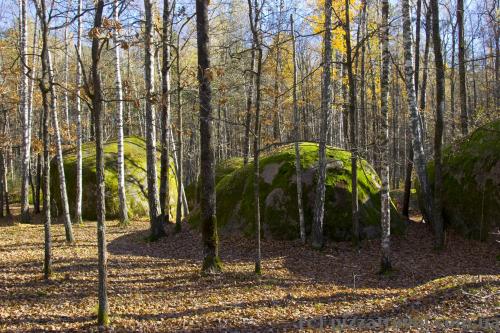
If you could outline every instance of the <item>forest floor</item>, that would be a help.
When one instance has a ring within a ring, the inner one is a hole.
[[[486,323],[493,324],[500,312],[500,267],[498,242],[482,243],[464,239],[452,233],[447,234],[445,250],[438,252],[433,250],[431,233],[424,223],[411,223],[406,234],[392,237],[394,274],[378,275],[380,253],[378,240],[363,241],[358,251],[348,243],[331,243],[321,253],[291,241],[262,241],[263,274],[260,278],[253,274],[254,241],[248,239],[222,238],[220,246],[225,272],[217,277],[200,275],[201,255],[200,236],[186,227],[181,232],[152,243],[145,242],[149,225],[143,221],[136,221],[126,228],[119,228],[114,220],[107,224],[110,313],[112,331],[217,331],[272,332],[295,331],[300,327],[319,327],[321,317],[327,327],[333,319],[374,319],[379,324],[389,323],[394,331],[408,319],[414,320],[412,331],[442,331],[443,320],[458,320],[472,331],[496,331],[495,327],[485,328]],[[76,243],[73,247],[65,243],[63,225],[53,225],[53,278],[47,283],[42,276],[43,250],[43,224],[17,224],[15,219],[0,221],[0,331],[95,331],[97,300],[97,256],[95,223],[87,222],[74,228]],[[366,324],[375,325],[375,321],[358,322],[358,326],[345,331],[368,331]],[[422,320],[430,320],[430,326],[424,329]],[[484,328],[471,328],[472,323],[481,324]],[[410,327],[402,327],[398,331],[409,332]]]

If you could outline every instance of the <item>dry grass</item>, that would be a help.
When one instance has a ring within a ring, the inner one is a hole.
[[[124,230],[113,221],[107,224],[108,240],[109,295],[112,331],[267,331],[272,328],[274,332],[297,329],[301,318],[328,318],[353,317],[366,318],[465,319],[492,318],[499,313],[500,265],[496,258],[499,251],[498,245],[467,241],[449,233],[445,250],[439,253],[433,251],[429,232],[424,224],[412,223],[407,235],[393,238],[395,272],[387,277],[377,274],[380,255],[378,241],[364,241],[359,251],[344,243],[331,244],[322,252],[313,251],[294,242],[263,241],[263,277],[253,275],[254,243],[245,239],[221,239],[221,256],[224,263],[224,274],[212,278],[199,275],[201,260],[200,236],[195,232],[186,230],[153,243],[146,243],[148,223],[137,221]],[[64,230],[61,224],[53,225],[54,243],[54,277],[49,283],[42,279],[43,244],[43,225],[14,224],[3,221],[0,225],[0,331],[66,331],[96,330],[97,251],[95,223],[89,222],[74,228],[77,244],[69,247],[64,241]]]

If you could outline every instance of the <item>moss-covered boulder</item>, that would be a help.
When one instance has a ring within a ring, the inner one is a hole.
[[[223,161],[218,162],[216,166],[215,175],[215,182],[216,184],[225,176],[231,173],[245,164],[243,158],[238,157],[234,157]],[[197,181],[195,181],[186,186],[186,195],[189,207],[196,207],[199,203],[199,185]]]
[[[456,230],[465,237],[486,240],[492,232],[500,227],[499,213],[500,209],[500,119],[476,130],[468,136],[449,146],[443,152],[443,216],[446,227],[450,227]],[[428,173],[432,183],[434,176],[434,165],[431,161],[428,166]]]
[[[136,137],[126,137],[124,143],[125,181],[129,218],[148,216],[149,212],[147,197],[147,173],[146,144],[143,139]],[[82,215],[83,219],[96,220],[96,193],[95,142],[89,142],[82,145],[82,166],[83,184]],[[106,217],[111,219],[119,217],[118,179],[117,158],[117,141],[112,141],[104,144],[104,150],[106,205]],[[76,150],[70,150],[64,153],[64,165],[70,209],[72,215],[74,214],[76,195]],[[55,158],[51,164],[51,188],[52,202],[58,212],[62,212],[59,186],[59,178]],[[171,163],[170,174],[170,219],[175,218],[176,204],[177,183],[175,177],[175,170]],[[160,162],[158,153],[157,168],[159,177]]]
[[[260,195],[262,228],[265,236],[277,239],[295,239],[299,236],[294,145],[287,145],[264,155],[260,161]],[[229,172],[217,182],[217,221],[221,232],[233,232],[252,236],[255,230],[253,188],[253,162]],[[327,169],[324,231],[327,238],[337,240],[349,240],[351,236],[351,154],[343,150],[327,147]],[[380,197],[379,193],[380,181],[375,171],[366,161],[362,160],[359,164],[358,185],[361,215],[360,223],[363,238],[374,238],[380,235]],[[318,156],[318,144],[300,143],[301,156],[303,195],[306,232],[310,232],[313,215]],[[398,215],[393,206],[392,213],[392,221],[393,231],[397,233],[404,229],[405,223]],[[196,226],[200,224],[199,210],[195,207],[188,221]]]

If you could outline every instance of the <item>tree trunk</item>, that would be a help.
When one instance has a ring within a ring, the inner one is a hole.
[[[331,84],[332,38],[331,27],[332,29],[332,0],[326,0],[324,8],[325,14],[323,49],[323,64],[321,101],[321,119],[318,158],[318,175],[315,196],[315,203],[313,219],[312,234],[312,247],[316,249],[321,249],[324,243],[323,236],[324,210],[325,197],[326,165],[326,140],[331,97]]]
[[[23,141],[22,144],[22,161],[21,194],[21,221],[24,223],[28,223],[31,219],[29,209],[29,177],[31,142],[31,137],[30,120],[31,116],[29,112],[28,96],[28,87],[27,36],[27,5],[26,0],[20,0],[20,46],[21,75],[19,83],[20,97],[19,107],[22,118]]]
[[[252,74],[255,85],[254,88],[256,93],[255,110],[253,150],[254,168],[254,177],[253,181],[254,189],[254,207],[256,231],[257,249],[255,264],[255,273],[261,275],[261,229],[259,188],[260,178],[260,167],[259,163],[261,127],[260,120],[261,94],[262,55],[263,52],[262,47],[261,33],[259,25],[260,23],[260,10],[258,0],[254,0],[253,6],[251,0],[248,0],[249,12],[249,18],[253,39],[253,45],[256,49],[257,61],[257,72]]]
[[[68,20],[69,11],[68,11],[65,18],[64,37],[64,79],[63,98],[64,108],[65,122],[65,126],[63,126],[64,131],[68,135],[70,130],[69,125],[70,124],[69,113],[68,82],[69,68],[68,70],[69,64],[69,40],[68,31],[69,27]]]
[[[82,83],[82,70],[80,61],[77,60],[76,69],[76,98],[75,102],[76,106],[76,131],[77,129],[76,138],[76,186],[75,211],[74,222],[78,224],[82,223],[82,195],[83,191],[82,184],[82,121],[81,92],[80,87]],[[77,52],[80,57],[82,53],[81,43],[82,29],[82,22],[81,15],[83,4],[83,0],[78,0],[78,16],[77,39]]]
[[[402,0],[403,29],[404,50],[405,72],[405,81],[407,93],[407,100],[412,132],[412,143],[414,154],[414,163],[422,191],[424,203],[424,215],[429,222],[432,217],[432,196],[427,174],[426,169],[426,158],[424,148],[424,142],[420,117],[420,113],[417,107],[415,94],[415,90],[413,72],[413,59],[411,31],[410,11],[409,0]]]
[[[293,15],[291,13],[290,19],[292,43],[293,71],[293,104],[295,147],[295,160],[296,174],[297,196],[297,203],[299,218],[299,224],[300,238],[303,244],[305,244],[306,240],[303,206],[302,193],[302,175],[300,157],[300,150],[299,146],[300,136],[300,123],[298,106],[297,85],[298,85],[297,78],[297,69],[296,46],[296,39],[295,35]]]
[[[64,168],[64,163],[62,150],[61,135],[59,125],[57,107],[57,94],[55,88],[55,83],[51,55],[50,51],[47,51],[48,63],[48,77],[49,81],[51,98],[50,99],[50,107],[53,125],[56,148],[56,160],[59,177],[59,184],[63,218],[66,236],[66,241],[70,243],[74,243],[74,239],[69,209],[69,205],[66,186],[66,180]]]
[[[381,102],[380,129],[378,144],[380,151],[380,155],[379,159],[381,167],[380,175],[382,184],[381,191],[381,224],[382,230],[381,245],[382,251],[381,268],[381,272],[386,272],[392,269],[390,257],[390,198],[389,177],[390,173],[388,160],[389,146],[388,109],[388,97],[389,75],[390,58],[389,47],[389,25],[388,21],[389,11],[389,0],[382,0],[381,7],[381,13],[382,17],[381,26],[382,64],[380,83],[381,94],[380,98]]]
[[[156,155],[156,115],[154,105],[154,99],[155,95],[154,86],[154,59],[152,47],[153,39],[153,25],[152,0],[144,0],[145,16],[146,21],[145,28],[145,76],[146,98],[146,123],[147,129],[146,133],[147,153],[147,174],[149,213],[151,226],[151,239],[154,240],[160,238],[165,234],[162,222],[159,215],[159,202],[157,186]]]
[[[200,210],[202,230],[203,254],[204,258],[202,268],[203,273],[208,274],[215,274],[221,271],[221,265],[219,257],[216,211],[215,174],[213,128],[211,98],[212,94],[211,87],[211,82],[212,76],[210,64],[209,41],[209,29],[208,8],[209,0],[196,0],[197,49],[198,59],[198,71],[200,114],[200,169],[201,187]]]
[[[252,44],[251,57],[251,65],[249,81],[247,91],[246,109],[245,126],[244,140],[243,149],[243,153],[244,165],[248,164],[248,160],[250,148],[250,130],[252,114],[253,95],[253,91],[255,86],[255,77],[254,73],[256,72],[256,54],[255,45]]]
[[[430,0],[430,4],[432,8],[432,27],[433,45],[436,75],[436,118],[434,144],[434,211],[432,223],[434,227],[436,247],[441,249],[444,244],[444,237],[442,213],[442,145],[444,121],[443,122],[445,103],[445,95],[444,66],[441,48],[441,41],[439,23],[439,9],[438,0]]]
[[[187,215],[188,214],[187,203],[187,199],[184,205],[184,194],[185,196],[183,185],[183,163],[182,165],[183,157],[183,143],[182,132],[183,128],[182,105],[182,83],[180,78],[181,74],[180,69],[180,40],[178,37],[177,42],[177,55],[176,59],[177,75],[177,98],[178,102],[177,115],[177,124],[178,130],[177,134],[178,156],[175,157],[178,188],[177,197],[176,225],[176,229],[181,230],[181,222],[182,212],[181,207],[184,207],[184,214]],[[174,140],[172,136],[172,141]]]
[[[123,115],[123,94],[121,72],[120,47],[117,37],[118,31],[115,31],[114,38],[115,50],[114,54],[115,66],[115,72],[116,84],[115,84],[117,103],[117,150],[118,186],[119,208],[119,213],[120,225],[124,226],[129,223],[128,217],[127,200],[126,196],[125,177],[124,154],[124,150]],[[118,0],[114,0],[113,15],[115,21],[119,23],[119,17],[118,8],[119,4]]]
[[[346,54],[346,62],[349,91],[349,112],[351,149],[351,173],[352,203],[352,225],[353,243],[357,245],[359,241],[359,207],[357,181],[357,162],[358,158],[357,135],[357,121],[356,98],[356,89],[354,76],[353,72],[351,40],[350,35],[349,0],[346,0],[345,5],[345,11],[346,19],[344,28],[345,30]]]
[[[106,327],[109,325],[109,309],[107,293],[107,260],[106,237],[105,210],[105,183],[104,162],[103,139],[103,121],[102,117],[103,101],[101,78],[99,74],[100,70],[100,54],[101,44],[99,39],[99,35],[94,35],[92,39],[92,79],[93,89],[92,102],[96,144],[96,164],[97,218],[98,254],[99,287],[98,292],[99,305],[98,310],[98,325]],[[99,29],[102,24],[102,19],[104,4],[104,0],[98,0],[95,6],[94,29]]]
[[[50,107],[49,103],[50,85],[50,69],[48,45],[48,33],[49,29],[46,14],[46,7],[45,0],[40,0],[41,3],[35,2],[38,17],[40,17],[42,46],[41,55],[41,77],[39,80],[39,86],[42,97],[42,101],[43,111],[41,117],[42,126],[43,152],[43,196],[44,230],[44,278],[49,279],[51,275],[52,265],[51,221],[50,182],[50,140],[49,127]]]
[[[170,168],[170,142],[169,138],[170,116],[170,110],[171,106],[170,99],[170,44],[171,40],[170,35],[170,29],[171,23],[170,19],[172,11],[169,0],[163,0],[163,27],[162,42],[163,46],[162,51],[162,82],[161,127],[161,155],[160,178],[160,206],[162,223],[168,222],[170,218],[169,174]],[[182,208],[178,205],[177,210]],[[180,223],[177,225],[180,227]]]
[[[468,113],[467,106],[466,83],[465,51],[464,28],[464,0],[457,0],[457,14],[458,36],[458,51],[459,73],[459,93],[460,97],[461,123],[461,131],[464,136],[468,134]]]

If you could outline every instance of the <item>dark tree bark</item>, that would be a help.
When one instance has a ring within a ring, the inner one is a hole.
[[[196,0],[197,49],[198,57],[198,71],[200,114],[200,175],[201,193],[200,202],[202,231],[203,253],[204,258],[202,268],[203,273],[208,274],[215,274],[221,271],[221,265],[218,250],[218,239],[216,213],[215,172],[215,161],[212,110],[211,101],[212,93],[211,88],[212,70],[210,66],[209,39],[209,29],[208,8],[209,0]]]
[[[107,294],[107,260],[106,237],[105,212],[105,184],[103,139],[103,100],[100,70],[101,43],[95,29],[101,28],[104,4],[104,0],[98,0],[95,5],[94,30],[95,35],[93,35],[91,52],[92,56],[92,69],[91,67],[93,89],[92,96],[93,119],[94,125],[96,145],[96,171],[97,225],[98,247],[98,262],[99,282],[98,297],[99,301],[98,316],[98,325],[105,327],[109,325],[109,310]]]
[[[355,80],[353,71],[352,50],[351,46],[349,9],[350,5],[349,0],[345,0],[345,23],[344,27],[345,31],[346,53],[346,63],[348,80],[349,96],[349,111],[351,154],[351,168],[352,208],[352,229],[353,243],[357,245],[359,241],[359,207],[357,181],[357,163],[358,159],[357,134],[357,119],[356,96],[356,91]]]
[[[297,195],[297,205],[299,217],[299,223],[300,239],[304,245],[306,242],[306,238],[302,194],[302,174],[300,158],[300,149],[299,145],[300,137],[300,124],[298,104],[297,84],[298,86],[297,75],[296,39],[294,25],[293,14],[290,15],[291,36],[292,40],[293,74],[293,106],[294,124],[295,158],[296,175]]]
[[[39,80],[39,86],[42,97],[42,102],[43,112],[41,118],[42,125],[43,151],[43,202],[44,224],[44,278],[49,279],[52,272],[51,214],[50,187],[50,141],[49,126],[50,108],[49,101],[50,87],[49,72],[50,68],[49,63],[48,36],[49,31],[45,0],[41,0],[35,3],[38,17],[40,18],[42,47],[41,52],[41,76]]]
[[[430,0],[432,11],[432,31],[436,81],[436,118],[434,144],[434,207],[432,224],[433,224],[435,235],[435,244],[437,248],[442,248],[444,244],[444,235],[442,213],[442,144],[444,123],[443,119],[444,115],[445,99],[444,65],[441,47],[441,42],[439,22],[439,11],[438,0]]]
[[[254,186],[254,206],[256,230],[257,250],[255,262],[255,273],[261,275],[261,231],[260,208],[259,188],[260,176],[259,164],[261,127],[260,120],[261,94],[262,54],[263,53],[262,46],[261,33],[259,29],[260,17],[261,8],[257,0],[255,0],[253,6],[251,0],[248,0],[249,12],[249,18],[253,39],[253,44],[256,50],[257,71],[251,74],[255,77],[252,81],[256,83],[254,88],[256,93],[255,107],[254,134],[253,146],[254,174],[253,184]]]

